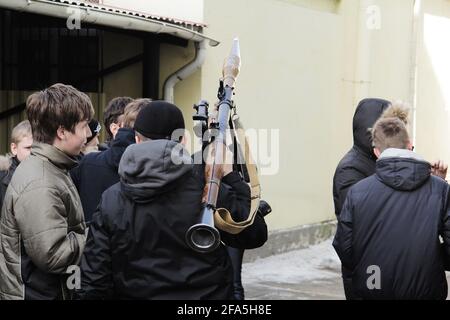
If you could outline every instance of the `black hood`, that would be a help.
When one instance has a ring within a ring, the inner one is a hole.
[[[375,160],[376,159],[373,153],[371,134],[369,131],[384,111],[386,109],[389,107],[390,103],[389,101],[381,99],[372,99],[363,99],[357,107],[353,119],[353,135],[354,145],[357,149],[365,154],[371,158]]]
[[[173,141],[161,139],[162,140],[154,140],[132,145],[128,147],[122,157],[119,167],[119,172],[122,190],[132,199],[136,202],[145,203],[181,184],[186,177],[192,170],[193,166],[191,157],[181,144]]]
[[[385,184],[396,190],[405,191],[410,191],[418,189],[421,186],[430,178],[431,172],[431,165],[415,153],[411,151],[402,149],[386,149],[376,164],[376,176]]]

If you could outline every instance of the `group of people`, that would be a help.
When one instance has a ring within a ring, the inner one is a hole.
[[[187,152],[171,152],[185,143],[182,136],[174,138],[172,132],[185,129],[184,119],[179,107],[167,102],[121,97],[113,99],[105,108],[104,125],[108,138],[107,144],[99,144],[98,137],[102,126],[93,118],[94,112],[89,96],[69,85],[55,84],[28,97],[26,104],[27,120],[16,126],[12,132],[11,155],[0,174],[1,207],[0,230],[0,299],[243,299],[243,290],[239,280],[242,250],[263,246],[267,239],[267,227],[262,214],[257,213],[253,224],[238,234],[230,234],[219,230],[222,242],[216,250],[208,253],[195,252],[186,244],[185,235],[188,228],[199,222],[203,206],[202,197],[206,181],[204,164],[195,164]],[[249,216],[251,198],[249,187],[232,165],[223,164],[217,207],[226,208],[236,222],[245,220]],[[72,267],[80,269],[79,285],[73,288],[67,285]],[[233,265],[230,253],[237,249],[239,260]]]
[[[445,179],[447,174],[447,165],[441,161],[429,162],[415,152],[408,130],[408,108],[402,104],[379,99],[365,99],[358,105],[353,120],[354,145],[337,166],[333,182],[334,205],[338,223],[333,245],[342,263],[342,274],[346,298],[350,300],[371,299],[417,299],[438,300],[447,299],[448,287],[445,271],[449,270],[450,252],[450,187]]]
[[[184,119],[179,107],[164,101],[117,97],[105,107],[104,122],[108,143],[99,144],[100,123],[93,119],[94,111],[89,96],[68,85],[57,84],[28,96],[26,104],[27,120],[18,124],[11,132],[10,158],[0,158],[0,299],[244,299],[240,275],[243,250],[262,246],[267,240],[267,229],[263,214],[258,212],[252,225],[236,235],[220,231],[222,244],[210,253],[195,252],[185,242],[187,229],[200,221],[207,167],[203,164],[195,164],[187,152],[172,152],[185,142],[182,136],[172,136],[173,132],[185,129]],[[448,290],[445,272],[450,267],[450,186],[445,180],[448,166],[441,161],[428,162],[415,152],[408,130],[408,109],[403,105],[379,99],[365,99],[357,106],[353,121],[354,145],[339,163],[333,179],[334,205],[338,223],[333,245],[342,263],[342,274],[346,299],[446,299]],[[232,165],[223,164],[217,207],[226,208],[237,222],[245,220],[249,214],[251,198],[249,187]],[[79,285],[72,288],[66,284],[73,266],[80,269]]]

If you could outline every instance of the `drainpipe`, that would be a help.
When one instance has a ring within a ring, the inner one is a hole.
[[[163,86],[164,100],[173,103],[174,101],[174,88],[177,83],[184,80],[191,75],[196,71],[201,68],[205,60],[206,56],[206,41],[202,41],[200,42],[195,42],[195,57],[192,61],[175,72],[167,78]]]
[[[411,46],[411,59],[410,80],[409,91],[410,96],[409,99],[411,104],[412,110],[412,117],[411,121],[412,131],[412,142],[414,146],[416,142],[416,126],[417,96],[417,83],[418,61],[418,57],[417,53],[419,42],[419,31],[421,27],[422,0],[414,0],[413,21],[412,33]]]

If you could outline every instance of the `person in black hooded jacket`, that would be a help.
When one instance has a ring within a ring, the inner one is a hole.
[[[339,216],[348,191],[351,187],[359,181],[375,173],[375,167],[376,157],[373,152],[370,129],[383,113],[390,105],[389,101],[381,99],[370,98],[362,100],[357,107],[353,119],[353,146],[341,160],[336,168],[333,180],[333,192],[335,212],[336,216]]]
[[[193,164],[192,158],[185,152],[180,153],[180,143],[170,139],[174,130],[184,128],[184,120],[181,112],[176,106],[166,102],[156,101],[150,103],[141,110],[135,124],[137,144],[131,146],[125,151],[119,166],[120,183],[116,184],[104,192],[99,206],[93,217],[81,263],[81,289],[76,292],[80,299],[233,299],[233,271],[229,256],[223,243],[211,253],[199,253],[192,250],[185,241],[186,230],[200,221],[205,178],[203,166]],[[225,174],[221,182],[217,206],[227,208],[235,221],[243,221],[250,211],[250,189],[237,172],[225,170]],[[220,231],[222,241],[229,246],[247,249],[258,247],[264,244],[267,239],[267,227],[261,215],[256,215],[254,224],[237,235],[233,235]]]
[[[384,118],[377,121],[373,130],[373,139],[376,154],[379,158],[376,163],[376,173],[354,185],[349,191],[339,218],[337,230],[333,244],[344,266],[351,274],[353,295],[359,299],[446,299],[448,291],[444,267],[450,256],[450,187],[443,179],[431,175],[431,165],[414,152],[404,123],[399,118]],[[440,244],[440,236],[444,244]]]
[[[371,175],[375,172],[375,165],[376,157],[373,152],[371,137],[369,130],[382,114],[390,105],[389,101],[381,99],[370,98],[362,100],[357,107],[353,119],[353,146],[341,160],[336,168],[333,180],[333,193],[335,213],[338,218],[348,191],[351,187],[359,181]],[[342,268],[344,290],[346,298],[350,300],[354,298],[352,293],[351,284],[351,280],[349,276],[349,271]]]

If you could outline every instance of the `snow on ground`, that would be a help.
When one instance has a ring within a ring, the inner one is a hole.
[[[306,249],[294,251],[258,260],[251,263],[244,264],[242,274],[244,283],[248,283],[262,281],[266,281],[282,283],[297,283],[305,281],[310,281],[318,279],[336,278],[336,272],[340,273],[340,261],[332,246],[332,241],[331,239]]]
[[[244,264],[242,271],[242,279],[246,294],[247,299],[269,300],[276,299],[303,300],[308,299],[320,300],[327,299],[345,299],[342,283],[341,274],[341,266],[340,261],[332,246],[332,240],[330,239],[317,245],[304,249],[273,256],[255,261],[255,262]],[[446,276],[450,283],[450,271]]]

